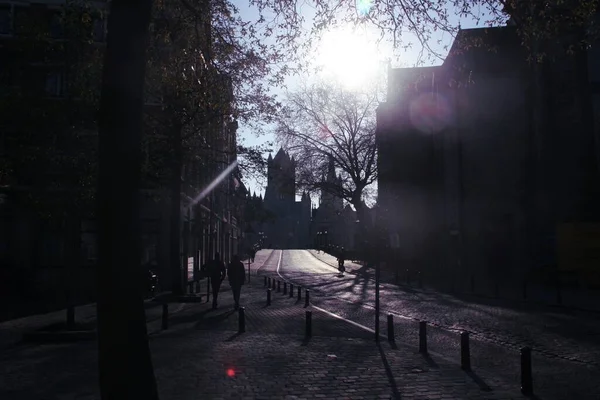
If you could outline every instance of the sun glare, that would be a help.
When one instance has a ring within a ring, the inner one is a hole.
[[[360,88],[376,77],[381,67],[382,57],[374,40],[370,40],[364,32],[350,28],[327,31],[321,38],[317,52],[316,59],[317,66],[321,69],[323,77],[328,80],[335,80],[349,88]]]

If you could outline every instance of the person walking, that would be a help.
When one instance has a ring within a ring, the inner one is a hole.
[[[218,303],[218,296],[220,288],[222,282],[225,278],[226,274],[226,268],[224,262],[222,261],[218,252],[215,253],[215,258],[208,263],[207,269],[208,275],[211,281],[213,296],[212,309],[217,309]]]
[[[246,276],[245,277],[245,273],[244,266],[240,259],[238,255],[234,255],[232,260],[229,264],[227,272],[229,283],[232,289],[235,305],[235,310],[239,310],[239,306],[241,290],[242,285],[244,285]]]

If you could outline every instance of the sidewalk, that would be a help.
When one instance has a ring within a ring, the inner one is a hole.
[[[500,287],[499,298],[488,294],[481,293],[482,288],[478,285],[475,293],[466,290],[467,284],[465,283],[463,290],[459,290],[453,295],[466,298],[470,297],[475,298],[489,298],[498,301],[506,301],[512,304],[519,303],[527,303],[540,305],[544,306],[569,308],[583,311],[594,312],[600,312],[600,292],[583,291],[570,288],[561,288],[561,305],[557,305],[557,296],[556,289],[552,288],[544,288],[539,285],[530,284],[527,288],[527,299],[523,299],[523,292],[522,285],[516,285],[510,288],[504,287]],[[370,275],[374,280],[374,269],[367,270],[364,266],[347,260],[344,265],[346,266],[346,273],[353,274],[363,274]],[[314,257],[331,266],[337,270],[337,259],[330,254],[310,249],[309,251]],[[406,282],[399,282],[398,287],[409,287],[413,291],[419,291],[433,293],[444,293],[444,292],[428,286],[427,282],[423,282],[423,288],[416,289],[417,282],[413,282],[412,285],[407,285]],[[381,283],[395,284],[395,277],[392,271],[383,270],[381,273]]]
[[[210,310],[211,303],[189,303],[178,313],[170,317],[168,330],[161,330],[160,321],[149,323],[149,335],[154,366],[161,398],[168,400],[219,399],[522,399],[517,386],[501,382],[490,376],[467,374],[456,365],[436,356],[422,356],[414,348],[402,344],[392,345],[383,339],[379,345],[375,343],[373,334],[311,307],[304,308],[304,290],[298,303],[296,289],[292,298],[282,292],[272,291],[272,304],[266,307],[266,291],[263,278],[252,276],[251,283],[243,287],[241,302],[246,314],[246,333],[238,334],[238,313],[233,310],[232,294],[226,281],[222,287],[218,310]],[[8,400],[71,399],[99,399],[97,384],[97,353],[95,341],[63,345],[29,346],[0,354],[0,398]],[[304,338],[306,310],[312,311],[312,338]],[[267,261],[271,253],[265,251],[255,260],[256,268],[260,267],[259,260]]]

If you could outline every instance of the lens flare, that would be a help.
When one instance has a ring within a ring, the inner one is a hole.
[[[238,163],[237,160],[235,160],[224,170],[204,189],[193,199],[189,207],[192,207],[203,199],[221,182],[234,170]]]
[[[235,372],[234,369],[230,368],[226,371],[228,377],[233,377],[235,376]]]
[[[410,102],[410,118],[413,125],[420,131],[425,134],[432,134],[439,133],[450,125],[452,116],[452,110],[447,100],[442,94],[436,93],[423,93]]]

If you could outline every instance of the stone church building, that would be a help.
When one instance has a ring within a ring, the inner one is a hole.
[[[314,209],[309,193],[303,192],[300,201],[296,201],[296,160],[281,148],[273,158],[270,154],[267,161],[268,167],[268,180],[264,200],[255,197],[254,202],[259,201],[267,216],[263,222],[258,224],[253,224],[252,231],[256,233],[256,239],[260,238],[262,246],[266,248],[294,249],[305,248],[326,247],[352,249],[355,242],[354,238],[356,214],[349,205],[344,206],[342,199],[325,192],[321,193],[318,207]],[[331,183],[341,178],[336,176],[334,162],[330,159],[327,178]]]
[[[264,223],[262,230],[265,236],[264,247],[286,249],[305,248],[310,244],[309,231],[311,216],[311,203],[309,195],[304,192],[300,201],[296,201],[296,161],[281,148],[273,159],[270,154],[267,161],[268,167],[268,180],[263,203],[264,208],[271,216],[269,221]]]

